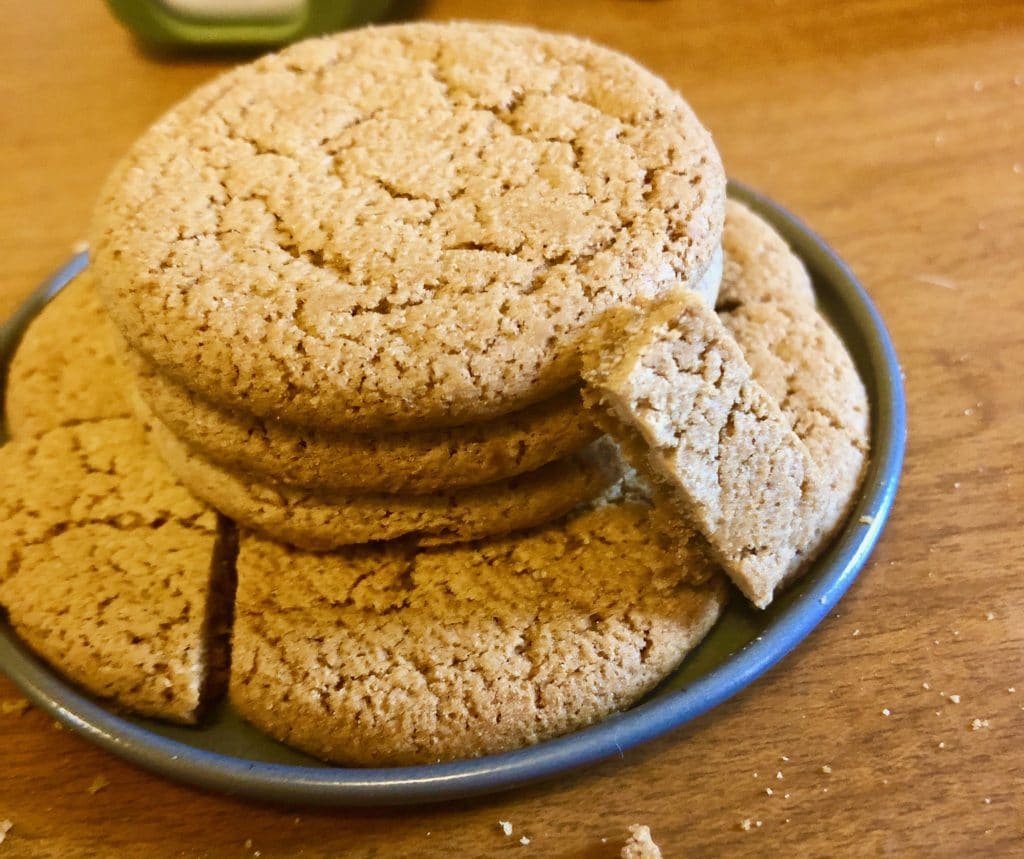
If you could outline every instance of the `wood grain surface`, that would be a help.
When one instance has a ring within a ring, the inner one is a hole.
[[[20,693],[0,676],[0,819],[12,821],[0,857],[329,856],[617,856],[629,823],[648,823],[667,857],[726,855],[1024,856],[1024,155],[1024,10],[1019,3],[886,0],[782,2],[527,0],[507,4],[446,0],[416,10],[428,17],[502,17],[582,34],[629,52],[680,88],[715,135],[729,172],[789,206],[828,239],[862,278],[891,329],[906,375],[911,430],[904,478],[891,523],[864,573],[833,615],[769,675],[703,719],[615,760],[543,785],[474,801],[398,810],[327,810],[270,807],[164,782],[95,749],[38,712],[5,712]],[[120,153],[167,105],[235,60],[153,58],[141,52],[97,0],[41,0],[5,4],[0,65],[0,313],[9,313],[83,234],[100,182]],[[503,836],[498,819],[514,823],[513,838]],[[91,793],[98,775],[109,784]]]

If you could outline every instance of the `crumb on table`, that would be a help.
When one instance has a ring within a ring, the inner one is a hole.
[[[632,824],[629,828],[629,835],[620,852],[621,859],[661,859],[662,855],[660,847],[653,841],[649,826],[638,824]]]

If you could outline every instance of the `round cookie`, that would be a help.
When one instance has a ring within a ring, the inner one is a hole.
[[[130,388],[129,377],[116,357],[115,331],[95,291],[91,270],[86,270],[55,296],[29,325],[22,337],[10,366],[6,384],[5,415],[10,434],[16,438],[35,436],[55,427],[76,422],[128,416],[132,412],[127,392]]]
[[[418,494],[482,484],[528,472],[581,449],[601,435],[584,413],[575,389],[518,412],[484,422],[454,428],[401,433],[357,434],[297,427],[235,411],[220,409],[156,371],[134,352],[130,358],[139,395],[171,432],[207,459],[227,469],[260,475],[276,483],[317,489]]]
[[[801,304],[814,305],[815,297],[810,278],[801,260],[794,254],[785,241],[771,226],[742,203],[730,198],[726,204],[725,226],[721,237],[725,260],[717,300],[709,303],[721,312],[733,310],[742,305],[755,302],[780,301],[795,305]]]
[[[580,503],[596,497],[622,474],[614,445],[602,438],[579,452],[546,465],[534,472],[476,487],[423,495],[404,495],[377,493],[316,493],[301,489],[268,485],[218,467],[190,450],[155,418],[150,423],[152,439],[174,473],[191,491],[240,524],[273,538],[309,550],[327,550],[346,545],[407,537],[423,545],[467,541],[527,528],[561,516]]]
[[[424,550],[394,543],[324,554],[304,553],[243,532],[240,544],[230,697],[235,708],[249,721],[278,740],[337,764],[366,766],[417,764],[505,752],[582,728],[638,701],[674,670],[712,627],[726,599],[721,578],[698,552],[686,566],[649,524],[649,506],[644,498],[617,491],[601,502],[532,532],[468,544]],[[689,584],[691,572],[706,583]]]
[[[628,57],[578,39],[502,25],[416,23],[349,32],[300,43],[224,75],[180,103],[144,134],[108,180],[97,206],[90,238],[106,305],[130,343],[168,375],[220,405],[319,428],[389,432],[468,423],[515,411],[572,387],[578,374],[576,343],[596,316],[610,308],[653,296],[680,282],[694,286],[709,267],[721,236],[726,178],[711,138],[679,95]]]
[[[829,477],[839,518],[851,503],[866,464],[870,443],[870,411],[867,393],[851,356],[842,341],[815,306],[815,297],[805,268],[774,229],[743,205],[729,200],[723,242],[727,254],[717,310],[722,321],[739,344],[757,382],[778,402],[781,410],[823,474]]]
[[[858,492],[870,451],[870,408],[867,393],[852,358],[839,336],[816,308],[814,294],[806,270],[777,233],[767,223],[741,205],[730,201],[723,239],[726,261],[717,311],[723,323],[739,345],[757,383],[777,402],[781,411],[823,478],[825,503],[821,511],[819,547],[826,545],[846,518]]]
[[[216,697],[226,678],[227,620],[230,616],[231,549],[219,538],[217,515],[182,488],[148,444],[134,419],[111,419],[56,428],[36,438],[19,439],[0,447],[0,601],[18,635],[44,659],[81,686],[134,712],[186,723],[195,723],[204,704]]]

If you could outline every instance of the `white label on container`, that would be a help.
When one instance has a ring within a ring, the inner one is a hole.
[[[294,16],[305,8],[307,0],[161,0],[163,6],[172,12],[185,17],[198,17],[212,19],[279,19]]]

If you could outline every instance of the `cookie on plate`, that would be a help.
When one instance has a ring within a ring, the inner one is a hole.
[[[601,435],[582,407],[578,390],[573,389],[529,408],[483,422],[445,429],[392,433],[360,434],[302,428],[240,412],[219,408],[158,372],[142,358],[134,354],[130,358],[139,395],[172,433],[207,459],[228,470],[251,473],[277,483],[311,489],[416,494],[459,489],[525,473],[582,449]]]
[[[727,251],[738,248],[738,264],[727,255],[720,302],[724,309],[721,319],[697,296],[683,290],[651,303],[644,311],[623,312],[607,322],[605,336],[595,340],[587,358],[585,398],[604,427],[619,439],[628,458],[655,480],[669,502],[660,513],[692,521],[707,540],[712,552],[755,606],[766,607],[778,587],[793,576],[825,545],[845,518],[861,478],[867,451],[867,398],[850,356],[815,308],[804,288],[806,272],[773,230],[747,210],[730,206],[724,242]],[[771,257],[767,273],[754,260]]]
[[[241,535],[230,694],[234,707],[257,727],[285,743],[336,763],[373,766],[424,763],[507,751],[582,728],[636,702],[675,669],[711,628],[726,599],[721,578],[697,551],[688,565],[681,563],[673,545],[649,526],[649,502],[640,494],[621,485],[600,501],[560,522],[510,537],[429,549],[398,542],[317,555],[301,552],[247,533]]]
[[[233,560],[229,536],[219,533],[217,515],[180,486],[145,440],[141,429],[133,419],[109,419],[53,429],[36,438],[12,441],[0,448],[0,602],[17,634],[45,660],[82,687],[133,712],[185,723],[196,722],[205,704],[217,697],[225,681]]]
[[[621,54],[573,37],[496,24],[422,22],[352,31],[300,43],[227,73],[183,100],[140,138],[104,185],[90,233],[104,301],[127,340],[165,374],[218,405],[302,425],[365,432],[414,430],[486,420],[550,398],[577,384],[579,338],[603,310],[658,295],[677,283],[695,287],[713,265],[724,218],[725,177],[716,148],[684,100],[663,81]]]
[[[601,438],[583,450],[524,475],[460,490],[414,495],[371,493],[318,492],[270,484],[217,466],[192,451],[156,419],[150,421],[151,438],[169,466],[186,487],[233,520],[274,538],[308,550],[326,550],[345,545],[406,537],[425,545],[467,541],[531,527],[563,515],[578,504],[594,498],[622,475],[616,446]]]
[[[129,377],[116,356],[115,331],[95,291],[91,270],[87,269],[55,296],[29,325],[22,337],[10,366],[6,383],[5,414],[8,429],[14,438],[35,436],[59,426],[82,421],[128,416],[132,413],[128,395],[130,388]]]

